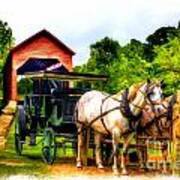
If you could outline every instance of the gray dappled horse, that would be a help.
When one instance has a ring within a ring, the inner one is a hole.
[[[87,149],[88,151],[89,135],[90,126],[95,132],[94,136],[96,148],[95,150],[96,156],[96,163],[99,168],[103,168],[101,157],[100,147],[100,143],[103,135],[111,135],[112,139],[113,153],[113,170],[114,174],[119,174],[118,167],[118,155],[117,151],[119,142],[121,137],[124,137],[123,152],[121,160],[122,173],[127,174],[125,163],[125,159],[127,148],[130,142],[134,136],[133,130],[130,126],[129,118],[125,116],[121,109],[121,105],[123,100],[123,96],[120,92],[115,98],[101,92],[94,90],[88,92],[81,96],[79,100],[76,105],[75,110],[74,116],[77,127],[78,133],[78,142],[77,163],[77,167],[82,167],[83,163],[85,164]],[[152,83],[148,81],[140,85],[135,94],[135,96],[131,102],[129,102],[129,109],[134,117],[138,116],[145,104],[147,99],[149,99],[152,101],[160,101],[162,97],[162,91],[159,83]]]

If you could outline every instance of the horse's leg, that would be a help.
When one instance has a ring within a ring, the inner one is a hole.
[[[143,162],[143,169],[146,171],[148,171],[147,163],[148,155],[148,150],[146,145],[143,149],[143,156],[142,154]]]
[[[142,169],[146,171],[148,170],[147,163],[147,156],[148,150],[147,152],[147,147],[144,141],[142,139],[143,142],[144,143],[139,145],[141,146],[142,145],[142,147],[139,148],[139,152],[137,153],[139,153],[140,167]],[[139,144],[139,140],[138,143],[136,144]],[[144,145],[144,148],[143,146]]]
[[[137,142],[136,142],[138,146],[137,145],[138,157],[139,161],[140,169],[144,169],[144,164],[145,166],[144,161],[145,163],[144,154],[144,149],[145,148],[141,147],[142,143],[143,140],[141,140],[138,138],[137,137]]]
[[[83,149],[82,159],[83,165],[87,166],[88,152],[89,147],[90,133],[90,128],[86,129],[86,130],[84,134],[84,138],[83,136],[84,140],[83,143],[84,141],[84,146],[82,147]]]
[[[146,172],[148,170],[147,163],[147,148],[145,147],[141,149],[140,160],[141,158],[141,169],[145,170]]]
[[[125,164],[127,153],[127,151],[129,144],[133,138],[134,137],[134,133],[131,133],[130,136],[129,134],[127,138],[125,138],[125,143],[124,141],[123,147],[121,159],[121,163],[122,173],[123,175],[127,175],[127,172]]]
[[[96,132],[94,132],[94,136],[95,148],[96,162],[97,166],[99,169],[103,169],[104,167],[102,163],[102,159],[101,146],[102,135],[100,133]]]
[[[77,154],[77,165],[76,163],[77,168],[81,168],[82,166],[82,155],[83,151],[82,153],[84,144],[83,131],[83,127],[81,126],[79,127],[78,128],[78,145],[77,149],[78,147]]]
[[[119,129],[114,129],[112,133],[112,139],[113,153],[114,158],[113,156],[114,163],[113,161],[113,166],[112,168],[115,175],[119,175],[118,164],[118,146],[120,138],[120,133]]]
[[[166,175],[167,171],[167,162],[168,150],[168,146],[167,142],[165,142],[164,147],[162,149],[163,163],[163,173],[165,173]]]

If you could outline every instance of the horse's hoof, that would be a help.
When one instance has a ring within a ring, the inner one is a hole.
[[[147,166],[142,166],[140,167],[141,171],[146,172],[150,171],[149,170]]]
[[[82,169],[82,165],[81,162],[77,162],[76,166],[78,169]]]
[[[120,174],[118,169],[113,169],[113,173],[115,176],[119,176]]]
[[[128,173],[126,169],[123,169],[121,174],[125,176],[129,174]]]
[[[104,169],[104,167],[100,162],[97,166],[98,169]]]
[[[162,174],[167,174],[169,172],[166,170],[162,170]]]
[[[145,172],[148,172],[150,170],[146,167],[145,167],[141,169]]]

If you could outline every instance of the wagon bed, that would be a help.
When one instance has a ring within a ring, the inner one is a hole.
[[[72,86],[72,82],[78,82],[80,81],[82,85],[84,82],[103,81],[107,80],[106,76],[90,74],[70,73],[59,73],[40,71],[42,72],[25,73],[24,78],[33,82],[34,92],[25,94],[24,100],[19,103],[17,112],[17,116],[15,126],[15,145],[17,154],[21,155],[23,148],[23,144],[27,142],[26,137],[29,136],[30,138],[30,145],[36,145],[35,140],[37,135],[43,135],[42,152],[43,157],[44,161],[51,165],[54,161],[56,156],[56,151],[58,144],[56,141],[56,137],[62,137],[66,140],[63,142],[71,142],[74,149],[76,149],[77,139],[77,132],[75,123],[73,120],[73,114],[75,105],[81,95],[90,90],[92,88],[76,88]]]

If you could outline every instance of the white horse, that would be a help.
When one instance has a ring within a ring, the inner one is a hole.
[[[121,166],[123,174],[127,174],[125,163],[125,158],[128,146],[131,140],[134,136],[134,133],[128,133],[133,132],[134,128],[133,130],[130,126],[129,118],[125,116],[121,109],[123,98],[122,94],[120,94],[115,98],[101,92],[93,90],[86,93],[80,98],[76,105],[75,110],[75,119],[78,131],[78,143],[77,164],[77,168],[82,167],[83,162],[85,166],[86,160],[86,154],[88,149],[89,137],[89,131],[90,127],[94,130],[95,134],[95,140],[96,150],[95,148],[96,156],[96,163],[99,168],[103,168],[100,147],[100,143],[103,135],[111,135],[112,139],[113,151],[113,158],[114,162],[112,167],[114,174],[119,174],[118,167],[118,155],[117,151],[119,142],[121,137],[124,137],[125,140],[123,146],[123,152],[121,160]],[[132,112],[133,116],[138,116],[140,113],[146,102],[147,97],[152,101],[161,101],[162,95],[162,91],[159,83],[152,83],[149,81],[142,84],[137,91],[135,96],[133,100],[129,104],[130,111]]]

